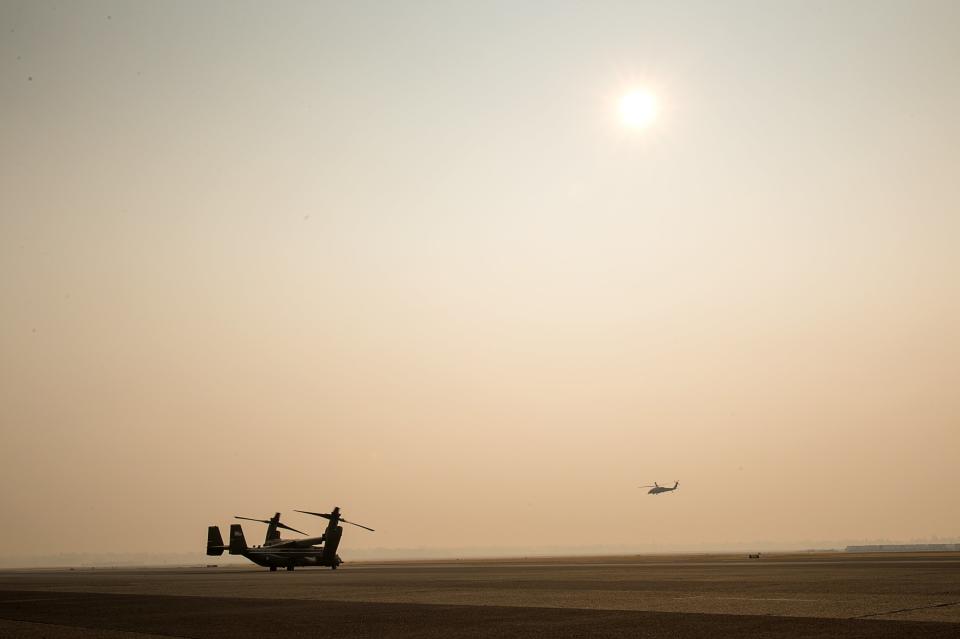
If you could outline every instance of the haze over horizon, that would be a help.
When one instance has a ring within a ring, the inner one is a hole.
[[[287,523],[316,532],[320,522],[291,511],[342,508],[346,517],[378,531],[346,530],[340,555],[373,548],[624,546],[960,536],[960,130],[960,2],[418,2],[412,3],[0,2],[0,513],[0,554],[201,551],[206,526],[283,511]],[[657,96],[657,119],[639,131],[623,125],[617,101],[639,87]],[[652,497],[636,486],[676,481],[678,492]],[[264,534],[249,523],[248,541]]]

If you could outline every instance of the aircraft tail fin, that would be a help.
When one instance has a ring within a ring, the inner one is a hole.
[[[229,550],[230,554],[242,554],[247,548],[241,524],[232,524],[230,528],[230,535]]]
[[[222,555],[225,549],[219,527],[217,526],[208,526],[208,534],[206,554],[212,556],[217,556]]]

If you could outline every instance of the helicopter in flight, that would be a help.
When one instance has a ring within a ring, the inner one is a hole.
[[[241,555],[258,565],[268,567],[270,571],[276,571],[278,567],[284,567],[290,572],[298,566],[325,566],[335,570],[343,562],[337,553],[343,530],[339,523],[346,523],[360,527],[373,532],[374,529],[341,518],[339,507],[335,507],[331,513],[317,513],[306,511],[298,511],[328,519],[328,523],[322,536],[297,539],[282,539],[278,529],[290,530],[302,534],[307,534],[280,522],[280,512],[267,520],[239,517],[235,518],[269,524],[263,546],[247,546],[241,524],[231,524],[229,544],[224,545],[219,526],[208,526],[207,555],[219,556],[227,549],[231,555]]]
[[[659,486],[659,485],[656,481],[653,485],[643,486],[638,487],[640,488],[649,488],[648,494],[656,495],[661,493],[675,491],[678,486],[678,481],[675,481],[675,485],[672,487]]]

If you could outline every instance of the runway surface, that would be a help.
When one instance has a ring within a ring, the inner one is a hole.
[[[510,561],[459,561],[424,563],[346,564],[338,571],[315,569],[271,573],[261,568],[127,569],[56,571],[8,571],[0,573],[0,635],[15,637],[256,637],[279,631],[291,636],[370,637],[719,637],[960,637],[960,553],[851,555],[839,553],[768,556],[753,561],[740,556],[633,557]]]

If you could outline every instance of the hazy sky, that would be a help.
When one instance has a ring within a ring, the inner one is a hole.
[[[343,557],[353,548],[693,543],[960,536],[960,2],[917,2],[50,2],[0,1],[0,555],[70,551],[202,551],[206,525],[283,510],[290,525],[318,530],[322,522],[290,512],[342,507],[347,517],[378,529],[344,536]],[[643,132],[622,126],[616,101],[634,86],[657,94],[661,116]],[[652,498],[637,485],[677,480],[679,492]]]

